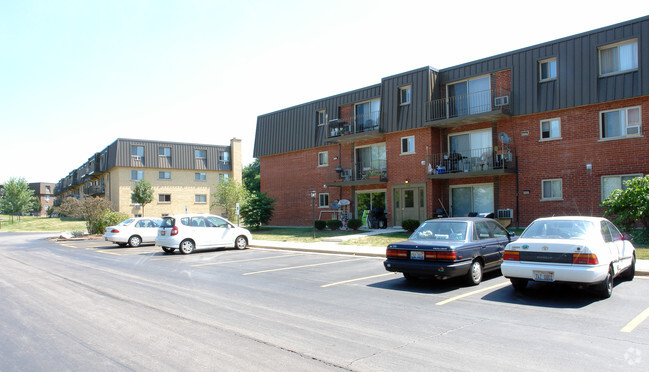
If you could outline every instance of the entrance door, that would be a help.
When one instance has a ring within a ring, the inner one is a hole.
[[[412,219],[422,222],[426,219],[425,185],[419,186],[394,188],[393,193],[393,200],[394,226],[400,226],[403,220]]]

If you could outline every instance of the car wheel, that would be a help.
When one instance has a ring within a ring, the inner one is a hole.
[[[483,270],[482,265],[479,259],[477,259],[472,262],[469,272],[466,275],[466,280],[469,285],[477,285],[481,282],[482,278]]]
[[[174,249],[175,250],[174,248],[162,247],[163,251],[166,253],[173,253]]]
[[[123,248],[124,247],[125,247],[129,244],[127,243],[118,243],[118,246]]]
[[[179,249],[182,254],[188,254],[192,253],[195,247],[195,245],[193,241],[188,239],[187,240],[183,240],[180,244]]]
[[[528,281],[527,279],[513,278],[510,279],[510,280],[514,290],[521,291],[526,289]]]
[[[635,271],[636,258],[635,253],[632,258],[632,262],[630,266],[621,274],[622,279],[626,280],[627,281],[631,281],[634,279]]]
[[[420,279],[419,278],[419,277],[415,275],[408,273],[403,273],[403,275],[405,279],[411,281]]]
[[[596,285],[596,290],[598,295],[602,298],[607,298],[611,297],[613,289],[614,280],[614,276],[612,267],[610,267],[606,278],[604,281]]]
[[[142,241],[140,237],[136,235],[134,235],[129,238],[129,245],[132,247],[137,247],[141,244],[141,240]]]
[[[247,248],[248,242],[246,237],[244,236],[238,236],[235,240],[235,248],[242,250]]]

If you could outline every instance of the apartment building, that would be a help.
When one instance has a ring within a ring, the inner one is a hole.
[[[349,199],[353,217],[359,218],[368,210],[379,208],[387,213],[389,225],[400,225],[404,219],[424,219],[443,214],[452,216],[489,215],[507,219],[514,225],[525,226],[538,217],[556,215],[600,215],[603,210],[599,205],[614,189],[623,187],[624,180],[649,173],[649,16],[440,70],[426,67],[383,78],[378,84],[258,116],[254,156],[260,159],[261,189],[277,200],[273,225],[311,225],[313,201],[317,207],[315,219],[328,219],[336,214],[334,201]]]
[[[34,196],[40,201],[41,207],[40,211],[34,213],[35,215],[40,216],[44,216],[49,208],[53,206],[55,197],[54,196],[55,183],[36,182],[35,183],[29,183],[29,188],[34,191]]]
[[[231,178],[241,181],[242,168],[241,149],[241,140],[233,138],[227,146],[119,138],[101,151],[94,154],[82,166],[73,170],[56,184],[55,193],[60,199],[71,196],[81,199],[92,197],[102,197],[112,202],[114,210],[141,217],[143,208],[131,201],[131,195],[135,184],[144,178],[152,184],[154,191],[154,201],[144,206],[144,216],[162,216],[183,213],[211,213],[223,215],[222,208],[212,206],[217,184],[227,178]]]

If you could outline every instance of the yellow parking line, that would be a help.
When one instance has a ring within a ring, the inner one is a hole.
[[[323,285],[320,287],[323,288],[352,282],[359,281],[369,279],[386,276],[392,275],[396,275],[398,273],[392,272],[388,273],[387,273],[376,275],[360,278],[347,280]]]
[[[98,250],[99,253],[101,253],[115,255],[121,256],[122,254],[114,252],[106,251],[104,251]]]
[[[649,308],[647,308],[641,313],[624,326],[621,330],[621,332],[629,333],[633,331],[636,327],[649,317]]]
[[[255,261],[271,259],[276,258],[290,257],[303,255],[305,254],[288,254],[284,255],[274,256],[260,258],[250,259],[235,260],[218,262],[208,263],[199,264],[193,265],[191,265],[195,267],[202,266],[217,265],[231,263],[247,262],[251,261]]]
[[[360,259],[355,259],[345,260],[330,262],[314,264],[297,266],[280,268],[253,272],[245,273],[242,275],[252,275],[256,274],[272,272],[279,271],[289,270],[302,268],[319,266],[332,264],[339,263],[354,261],[362,259],[363,258],[358,258]]]
[[[499,284],[498,284],[488,287],[467,293],[453,297],[443,301],[436,303],[436,305],[440,306],[454,301],[460,299],[479,293],[506,286],[510,284],[510,282],[504,282]]]

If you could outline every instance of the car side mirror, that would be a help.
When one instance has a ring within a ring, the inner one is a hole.
[[[623,234],[622,235],[622,240],[631,241],[633,241],[633,236],[631,234],[625,233]]]
[[[508,236],[511,241],[511,238],[513,238],[517,235],[514,232],[508,231]]]

